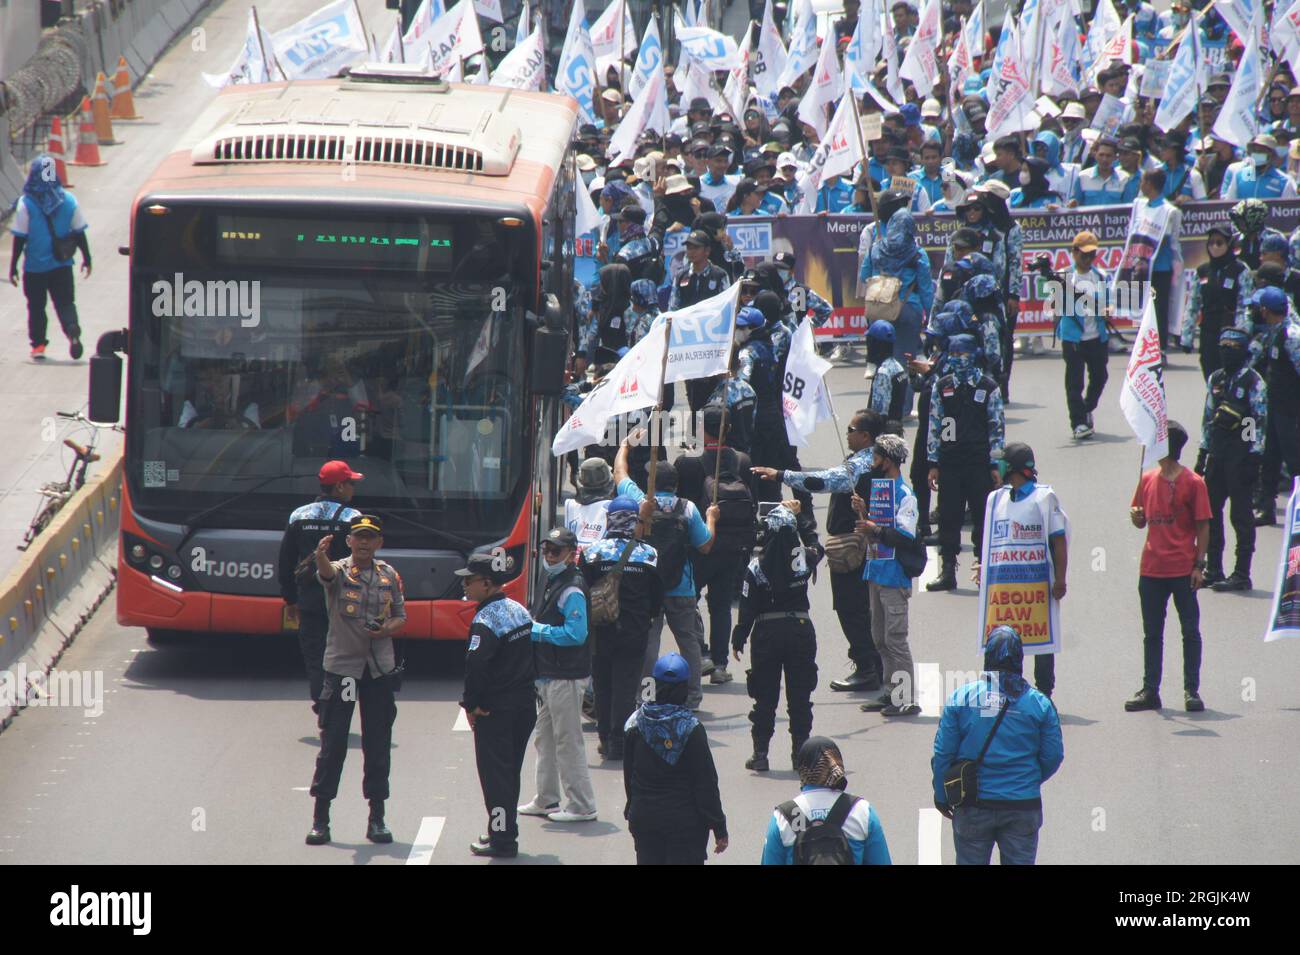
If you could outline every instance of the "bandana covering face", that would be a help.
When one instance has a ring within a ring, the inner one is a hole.
[[[665,703],[644,703],[636,714],[637,726],[643,738],[655,754],[670,766],[676,765],[683,753],[687,740],[699,721],[689,709],[683,706]]]
[[[40,156],[31,163],[28,176],[23,188],[24,194],[35,202],[43,214],[50,215],[63,203],[65,196],[64,191],[58,180],[54,160],[49,156]]]

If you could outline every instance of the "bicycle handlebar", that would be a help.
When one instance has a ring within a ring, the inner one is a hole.
[[[123,431],[122,425],[111,423],[100,423],[90,420],[85,414],[80,411],[74,412],[67,412],[57,411],[56,416],[63,419],[75,421],[79,423],[87,425],[98,430],[106,430]]]

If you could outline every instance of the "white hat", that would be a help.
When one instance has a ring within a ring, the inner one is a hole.
[[[1081,120],[1086,119],[1086,112],[1081,102],[1073,101],[1067,104],[1061,115],[1062,119],[1068,118]]]
[[[606,101],[616,104],[622,104],[623,98],[619,90],[612,88],[607,88],[601,92],[601,98]]]
[[[799,167],[801,165],[792,152],[784,152],[779,155],[776,163],[778,170],[791,166]]]
[[[665,195],[677,195],[692,192],[693,188],[686,176],[678,174],[668,177],[665,182]]]
[[[920,110],[921,117],[940,117],[942,108],[938,100],[933,98],[927,98],[922,104]]]
[[[597,169],[597,163],[589,154],[579,154],[576,161],[578,170],[584,172],[589,172]]]
[[[605,178],[602,176],[596,176],[588,185],[588,193],[603,190],[605,183]]]
[[[986,167],[994,161],[995,157],[994,146],[991,141],[985,141],[979,157]]]
[[[634,160],[633,165],[634,175],[638,180],[647,181],[655,177],[657,163],[651,155],[647,155]],[[662,154],[660,154],[660,159],[662,159]]]

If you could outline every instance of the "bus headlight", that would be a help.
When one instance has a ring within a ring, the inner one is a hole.
[[[168,567],[167,574],[170,579],[175,580],[179,580],[182,575],[182,571],[179,565],[173,564]]]
[[[154,554],[149,559],[148,563],[150,568],[155,571],[160,571],[163,567],[165,562],[163,557],[158,554]]]
[[[145,560],[147,553],[146,549],[143,544],[136,543],[130,548],[129,553],[131,560],[137,563],[141,563]]]

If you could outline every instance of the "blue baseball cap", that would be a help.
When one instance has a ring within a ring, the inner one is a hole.
[[[1219,338],[1220,346],[1230,344],[1234,346],[1247,347],[1251,338],[1246,332],[1234,327],[1224,328],[1220,333]]]
[[[686,660],[678,653],[668,653],[659,658],[656,662],[652,672],[653,678],[658,681],[673,684],[685,683],[689,677],[689,666]]]
[[[949,352],[953,354],[976,354],[978,350],[978,345],[974,337],[968,334],[950,335],[948,346]]]
[[[763,313],[757,308],[750,306],[744,306],[738,311],[736,323],[738,327],[745,328],[762,328],[766,323],[766,319]]]
[[[1259,289],[1255,292],[1250,300],[1250,304],[1256,305],[1271,312],[1284,315],[1288,309],[1288,301],[1285,292],[1275,287],[1270,286]]]
[[[900,107],[899,113],[906,127],[919,127],[921,124],[921,116],[919,107],[913,103],[907,103]]]
[[[1289,249],[1289,243],[1287,237],[1279,232],[1271,231],[1265,232],[1261,239],[1261,244],[1260,248],[1261,252],[1278,253],[1288,253]]]
[[[610,501],[607,509],[607,513],[627,512],[628,511],[635,512],[639,510],[639,506],[637,502],[630,497],[624,495],[616,497]]]
[[[866,337],[870,340],[882,341],[892,343],[896,340],[896,335],[894,326],[889,322],[882,320],[877,320],[871,324],[868,329]]]

